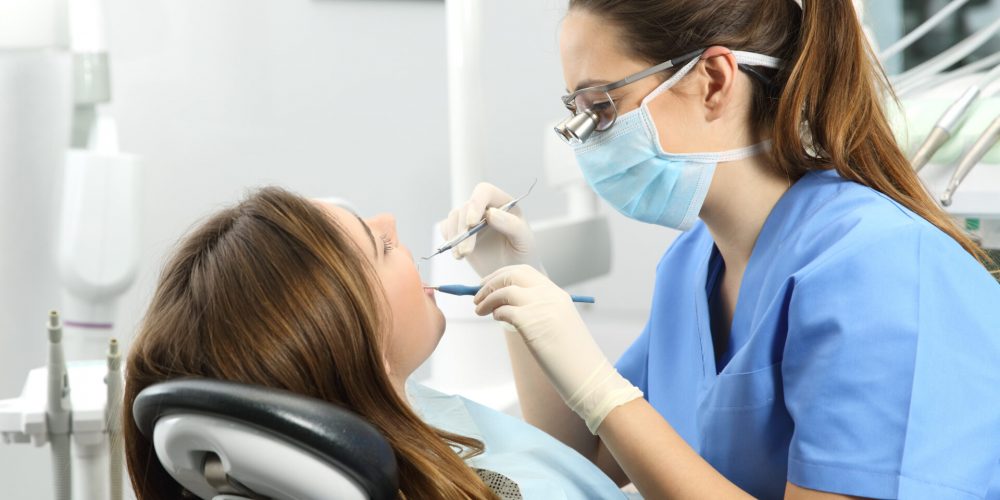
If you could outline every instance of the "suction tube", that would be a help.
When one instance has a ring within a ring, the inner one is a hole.
[[[106,423],[109,444],[110,494],[111,500],[122,500],[123,490],[123,445],[121,429],[121,415],[123,392],[121,365],[121,356],[117,340],[112,338],[109,343],[109,347],[107,359],[108,371],[105,381],[107,386]]]
[[[49,343],[48,364],[48,387],[46,416],[53,466],[55,500],[72,500],[72,476],[70,447],[71,417],[70,389],[65,358],[62,347],[62,327],[57,311],[51,311],[47,326]]]

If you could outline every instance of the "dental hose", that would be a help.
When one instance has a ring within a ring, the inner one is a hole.
[[[111,500],[123,500],[123,469],[124,455],[121,426],[121,414],[123,394],[121,364],[122,360],[117,340],[113,338],[110,340],[107,361],[108,371],[105,381],[107,388],[106,419],[106,426],[109,444],[110,496]]]
[[[55,500],[72,500],[72,476],[70,447],[71,415],[70,390],[65,358],[61,342],[63,334],[57,311],[52,311],[49,315],[49,319],[47,327],[49,343],[46,418],[52,458]]]

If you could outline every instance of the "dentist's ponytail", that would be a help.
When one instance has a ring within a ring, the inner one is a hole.
[[[810,170],[836,169],[842,177],[875,189],[937,226],[983,263],[989,263],[989,256],[970,239],[929,196],[895,140],[882,104],[894,98],[891,87],[865,36],[852,0],[803,0],[804,10],[793,0],[570,0],[570,9],[583,9],[617,26],[624,45],[638,58],[653,64],[702,48],[717,46],[775,56],[789,63],[782,71],[755,66],[755,71],[771,78],[770,86],[755,78],[749,79],[755,90],[750,112],[754,126],[771,135],[773,164],[790,179],[796,180]]]
[[[773,155],[778,165],[793,179],[812,169],[835,168],[843,178],[852,180],[881,192],[930,222],[949,235],[984,264],[990,259],[952,220],[927,193],[895,139],[882,104],[894,96],[890,84],[867,40],[851,0],[805,0],[796,53],[780,98],[773,124]]]

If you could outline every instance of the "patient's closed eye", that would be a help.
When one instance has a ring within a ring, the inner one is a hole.
[[[388,234],[382,234],[381,236],[383,243],[383,254],[387,254],[396,247],[394,243]]]

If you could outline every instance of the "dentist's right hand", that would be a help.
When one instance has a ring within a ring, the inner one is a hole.
[[[621,375],[607,359],[593,338],[568,294],[535,269],[528,266],[521,265],[502,268],[483,279],[483,286],[474,299],[477,315],[492,314],[496,320],[505,322],[514,327],[537,362],[569,408],[579,415],[594,435],[611,410],[642,396],[642,392]]]
[[[512,200],[512,196],[489,183],[480,183],[474,189],[468,201],[463,205],[451,211],[448,217],[440,223],[441,234],[446,241],[450,240],[474,226],[485,216],[489,227],[467,239],[452,250],[453,256],[457,259],[466,259],[481,278],[505,266],[523,264],[531,266],[538,270],[543,271],[541,260],[536,248],[533,233],[525,220],[519,207],[515,207],[508,213],[496,208]]]

